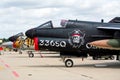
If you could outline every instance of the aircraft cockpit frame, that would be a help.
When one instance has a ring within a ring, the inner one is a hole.
[[[36,28],[40,29],[53,28],[53,26],[52,21],[48,21],[39,26]]]

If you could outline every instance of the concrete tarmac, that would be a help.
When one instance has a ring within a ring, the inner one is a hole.
[[[81,58],[75,58],[71,59],[74,61],[74,66],[71,68],[66,68],[63,62],[61,61],[60,60],[59,54],[45,54],[47,53],[42,54],[43,56],[43,58],[40,57],[40,54],[36,53],[34,58],[29,58],[27,53],[25,52],[22,53],[24,54],[19,54],[15,52],[4,52],[4,54],[0,55],[0,80],[120,80],[120,62],[115,60],[92,60],[91,57],[87,58],[87,59],[85,58],[83,62]]]

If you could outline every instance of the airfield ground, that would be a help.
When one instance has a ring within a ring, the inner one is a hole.
[[[61,61],[60,60],[59,54],[49,54],[44,52],[43,57],[42,59],[40,56],[40,54],[36,53],[34,58],[29,58],[27,53],[25,52],[22,53],[24,54],[19,54],[16,52],[1,52],[5,54],[0,55],[0,80],[120,80],[120,62],[115,60],[92,60],[92,58],[90,57],[86,59],[86,57],[83,62],[81,58],[77,58],[73,59],[74,63],[74,66],[71,68],[66,68],[63,62]]]

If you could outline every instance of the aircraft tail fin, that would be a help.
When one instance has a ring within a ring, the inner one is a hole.
[[[113,19],[108,22],[110,23],[120,23],[120,17],[117,17],[113,18]]]

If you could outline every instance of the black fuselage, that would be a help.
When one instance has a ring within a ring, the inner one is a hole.
[[[65,27],[55,28],[49,26],[48,28],[41,28],[41,26],[32,29],[27,31],[26,34],[27,36],[32,38],[37,37],[38,37],[38,45],[40,49],[46,49],[54,51],[71,52],[69,51],[75,52],[77,51],[78,53],[82,51],[88,52],[86,51],[88,50],[93,52],[93,48],[91,51],[88,47],[90,46],[88,45],[87,44],[87,43],[98,40],[106,39],[110,39],[114,38],[114,35],[115,31],[113,30],[104,30],[96,28],[98,27],[111,27],[115,26],[119,27],[120,25],[120,24],[114,23],[105,23],[93,22],[79,21],[73,20],[69,20],[66,26]],[[94,49],[95,51],[98,49]]]

